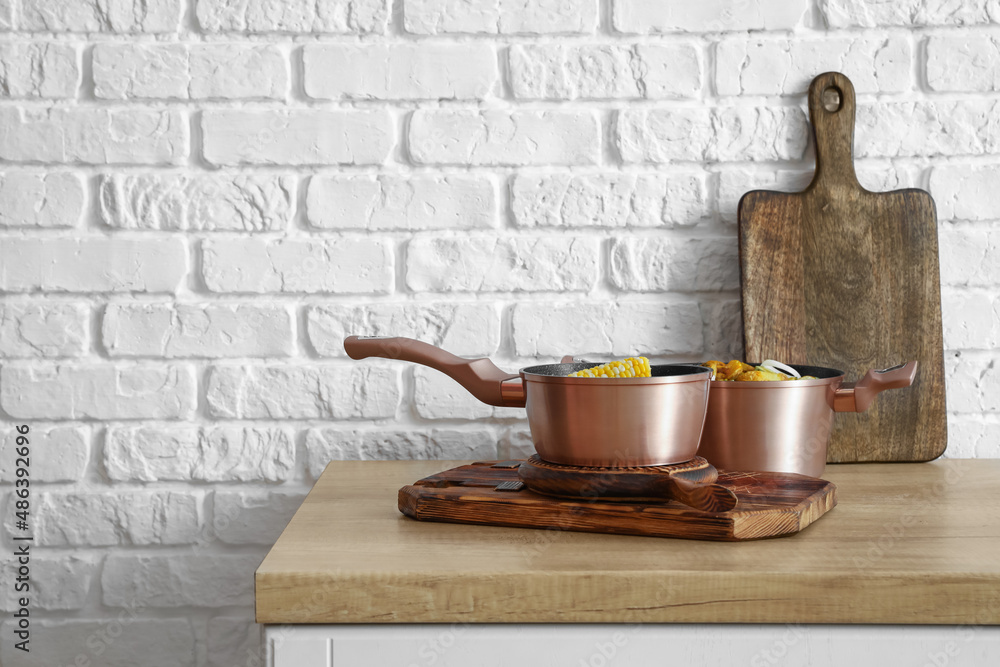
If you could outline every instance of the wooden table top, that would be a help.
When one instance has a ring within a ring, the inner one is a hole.
[[[338,461],[330,464],[256,572],[256,614],[258,623],[470,623],[599,622],[1000,624],[1000,460],[943,460],[930,463],[829,465],[824,476],[838,486],[839,505],[800,534],[769,540],[727,543],[411,521],[396,510],[398,488],[464,462],[432,461]]]

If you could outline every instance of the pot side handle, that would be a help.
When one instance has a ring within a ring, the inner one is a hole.
[[[344,341],[344,348],[350,358],[357,360],[372,357],[379,357],[412,362],[433,368],[451,377],[483,403],[500,407],[524,407],[526,402],[523,384],[519,375],[504,372],[486,358],[474,359],[462,358],[427,343],[405,337],[349,336]]]
[[[836,391],[834,398],[834,410],[838,412],[865,412],[873,401],[878,393],[886,389],[899,388],[911,386],[915,379],[918,368],[918,361],[910,362],[882,370],[869,370],[863,378],[852,386],[843,386]]]

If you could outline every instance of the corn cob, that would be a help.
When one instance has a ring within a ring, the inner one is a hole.
[[[641,377],[651,377],[650,363],[646,357],[631,357],[618,361],[614,361],[598,366],[582,370],[569,374],[569,377],[589,377],[594,378],[599,377],[618,378]]]

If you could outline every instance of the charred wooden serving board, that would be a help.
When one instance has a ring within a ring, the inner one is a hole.
[[[839,72],[816,76],[809,89],[809,112],[815,135],[816,169],[812,183],[801,193],[753,191],[742,196],[738,213],[745,353],[747,361],[775,360],[843,369],[849,381],[860,379],[867,370],[884,368],[911,360],[920,361],[914,386],[882,393],[866,413],[837,413],[828,450],[828,462],[927,461],[943,453],[947,440],[936,211],[930,193],[915,188],[875,194],[864,189],[856,179],[853,163],[855,96],[851,82]]]
[[[498,484],[519,482],[516,462],[479,462],[438,473],[401,488],[398,495],[398,507],[403,514],[418,520],[575,531],[723,541],[737,541],[789,535],[802,530],[836,505],[836,487],[828,481],[795,474],[720,472],[716,482],[732,490],[740,501],[735,510],[717,513],[702,512],[673,501],[661,503],[639,502],[611,502],[594,499],[567,500],[540,495],[525,488],[514,491],[496,490]]]

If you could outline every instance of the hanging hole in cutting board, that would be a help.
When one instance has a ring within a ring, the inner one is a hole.
[[[823,90],[821,98],[822,100],[822,105],[827,111],[832,113],[837,111],[841,108],[843,96],[841,90],[835,86],[829,86]]]

